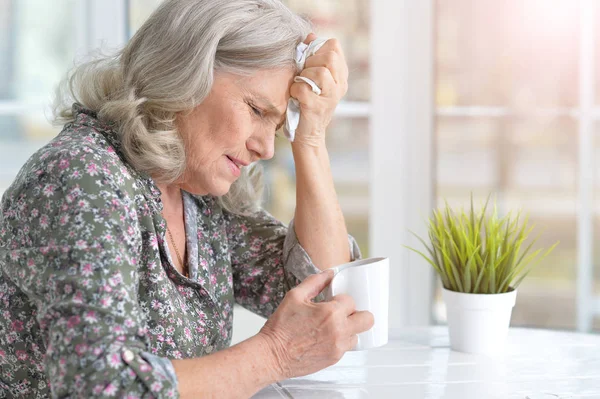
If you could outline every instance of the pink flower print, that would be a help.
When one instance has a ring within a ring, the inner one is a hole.
[[[158,381],[155,381],[151,386],[151,390],[155,392],[159,392],[160,391],[162,387],[162,383]]]
[[[204,270],[208,270],[208,264],[206,260],[205,259],[201,259],[200,261],[200,265]]]
[[[44,229],[48,228],[49,224],[48,218],[47,215],[42,215],[40,219],[40,226]]]
[[[157,340],[161,342],[164,342],[164,336],[162,334],[158,334],[156,337]]]
[[[77,344],[75,347],[75,349],[76,353],[80,356],[84,355],[87,350],[87,345],[83,344]]]
[[[268,303],[270,299],[269,296],[266,295],[262,295],[260,298],[260,303],[264,305],[264,304]]]
[[[200,343],[204,346],[208,345],[208,338],[206,336],[202,336],[200,340]]]
[[[152,370],[151,366],[146,363],[144,363],[140,365],[140,369],[141,371],[146,373],[151,371]]]
[[[72,316],[68,319],[67,326],[70,330],[71,329],[80,324],[80,320],[81,321],[79,316]]]
[[[82,266],[82,270],[81,273],[84,277],[88,277],[92,275],[93,273],[92,267],[91,263],[87,263]]]
[[[105,396],[115,396],[115,395],[117,391],[117,387],[113,383],[109,383],[104,389],[101,393]]]
[[[184,336],[187,338],[185,339],[191,340],[192,336],[190,329],[187,327],[185,327],[184,330]]]
[[[99,396],[101,394],[104,387],[103,385],[95,385],[93,389],[93,394]]]
[[[111,306],[113,301],[111,297],[107,296],[104,296],[100,301],[101,306],[107,308]]]
[[[92,163],[90,163],[87,167],[87,171],[90,176],[94,176],[98,175],[98,168],[96,164]]]
[[[61,159],[59,163],[59,168],[62,170],[67,169],[69,166],[69,161],[66,159]]]
[[[113,353],[108,356],[108,364],[110,367],[115,369],[121,366],[122,365],[122,361],[121,357],[119,353]]]
[[[253,268],[250,273],[250,276],[257,276],[261,274],[262,274],[262,270],[259,268]]]
[[[210,279],[211,284],[214,285],[217,283],[217,278],[215,274],[211,274]]]
[[[21,350],[17,350],[16,352],[16,356],[18,360],[22,361],[26,361],[28,359],[28,355],[25,351]]]
[[[23,322],[21,321],[16,320],[12,322],[12,327],[13,331],[20,332],[23,330]]]
[[[271,250],[277,247],[278,244],[272,243],[270,243],[266,245],[266,250]]]
[[[84,240],[77,240],[75,244],[75,248],[79,249],[77,250],[82,250],[87,249],[88,246],[86,241]]]
[[[45,197],[50,197],[53,195],[56,188],[53,184],[46,184],[42,192]]]
[[[59,220],[59,224],[62,226],[66,225],[68,222],[70,218],[68,215],[62,215]]]
[[[127,328],[131,328],[135,325],[134,321],[130,319],[126,319],[124,323]]]
[[[109,284],[114,287],[121,283],[122,281],[122,277],[120,273],[118,273],[109,278]]]

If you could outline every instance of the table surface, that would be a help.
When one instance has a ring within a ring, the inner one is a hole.
[[[562,399],[573,398],[600,399],[600,335],[580,334],[567,332],[516,328],[510,329],[506,349],[502,355],[493,358],[456,352],[450,349],[447,327],[437,326],[390,333],[390,341],[386,346],[368,351],[348,352],[337,364],[312,375],[291,379],[269,386],[255,395],[257,399],[303,398],[354,399],[372,398],[417,399],[425,398],[470,399],[496,398],[501,399]]]

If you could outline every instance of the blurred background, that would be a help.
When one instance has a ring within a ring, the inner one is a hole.
[[[600,64],[600,17],[584,19],[600,5],[597,0],[413,0],[426,3],[431,11],[420,23],[432,36],[407,39],[417,52],[423,40],[430,49],[432,92],[425,93],[431,100],[431,144],[426,150],[430,156],[433,171],[429,177],[434,207],[448,200],[451,205],[467,205],[472,192],[478,203],[494,192],[501,212],[520,208],[529,213],[541,236],[538,246],[547,247],[559,239],[561,244],[521,285],[512,325],[558,329],[600,330],[600,319],[595,317],[600,309],[600,248],[593,243],[600,227],[600,157],[600,75],[594,72]],[[50,101],[54,87],[76,60],[98,46],[118,47],[139,28],[160,2],[156,0],[0,0],[0,194],[7,188],[23,163],[33,152],[59,132],[48,123]],[[372,38],[382,27],[372,21],[373,6],[385,13],[386,2],[379,0],[283,0],[292,9],[311,18],[319,36],[336,37],[342,42],[350,68],[350,88],[332,123],[327,139],[337,191],[350,233],[356,237],[365,257],[372,254],[370,229],[378,227],[369,221],[373,154],[369,149],[373,139],[389,132],[372,131],[372,105],[379,93],[372,93],[372,63],[383,62],[381,50],[374,56]],[[289,143],[279,138],[274,159],[265,164],[268,189],[264,207],[285,222],[293,216],[295,196],[294,168]],[[445,323],[445,314],[436,280],[431,276],[431,289],[421,293],[428,304],[430,323]],[[264,322],[240,311],[235,322],[258,326]]]

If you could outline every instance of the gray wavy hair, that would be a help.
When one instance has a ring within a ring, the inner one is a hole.
[[[184,144],[176,128],[176,114],[192,109],[203,101],[211,91],[215,70],[247,76],[261,69],[291,68],[297,71],[294,60],[296,46],[313,30],[308,20],[295,14],[278,0],[165,0],[140,28],[124,48],[115,55],[97,57],[74,68],[59,86],[54,103],[54,123],[61,124],[73,121],[72,103],[76,102],[97,113],[99,120],[115,123],[126,160],[137,170],[151,175],[159,182],[168,184],[177,180],[185,171],[186,155]],[[221,204],[230,212],[245,213],[255,211],[260,204],[263,190],[261,165],[255,164],[246,168],[227,194],[220,198]]]

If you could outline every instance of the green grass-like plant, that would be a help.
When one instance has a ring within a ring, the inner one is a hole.
[[[471,195],[471,208],[467,214],[462,208],[459,212],[454,212],[445,201],[445,209],[434,210],[428,224],[429,245],[420,237],[412,232],[426,248],[428,255],[411,247],[406,247],[422,256],[435,270],[440,277],[444,287],[452,291],[466,293],[493,294],[509,292],[517,288],[530,271],[556,247],[556,243],[540,257],[542,248],[530,253],[532,247],[539,237],[534,239],[528,246],[522,249],[524,243],[533,229],[528,222],[528,216],[521,222],[521,211],[499,218],[495,201],[491,215],[485,215],[490,201],[489,196],[482,210],[475,212]]]

